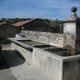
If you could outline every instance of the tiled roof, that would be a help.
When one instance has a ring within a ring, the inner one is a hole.
[[[36,19],[30,19],[32,20],[21,21],[14,24],[12,25],[18,27],[22,27],[23,25],[32,21]]]

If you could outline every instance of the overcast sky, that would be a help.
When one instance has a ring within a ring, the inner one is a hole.
[[[76,6],[78,10],[76,11],[78,12],[76,12],[79,17],[80,15],[80,0],[0,0],[0,18],[44,18],[51,19],[55,20],[53,19],[65,20],[71,13],[71,8],[72,6]]]

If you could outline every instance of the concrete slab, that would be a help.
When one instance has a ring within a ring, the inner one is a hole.
[[[11,44],[5,44],[7,45],[2,45],[2,49],[5,50],[10,50],[11,48]]]
[[[4,60],[1,62],[0,63],[0,80],[16,80],[16,79],[13,74],[10,70],[8,66]]]
[[[26,78],[23,80],[49,80],[47,78],[38,71],[36,70],[37,71],[33,72]]]
[[[16,79],[12,73],[11,74],[11,70],[10,72],[7,68],[7,70],[1,71],[0,76],[0,80],[16,80]]]
[[[12,68],[11,69],[12,73],[18,78],[18,77],[22,77],[26,75],[26,77],[34,71],[36,70],[30,66],[27,66],[22,64],[22,65],[15,68],[16,67]],[[16,73],[16,71],[17,71],[17,72]]]

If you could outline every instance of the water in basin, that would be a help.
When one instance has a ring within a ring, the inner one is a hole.
[[[30,40],[17,40],[19,41],[26,44],[32,46],[36,46],[34,47],[39,46],[47,46],[47,45],[42,43]]]
[[[69,51],[65,49],[61,48],[53,48],[49,49],[44,49],[47,51],[61,56],[71,56]]]

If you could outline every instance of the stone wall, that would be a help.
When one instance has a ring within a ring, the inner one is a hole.
[[[62,73],[63,67],[62,69],[63,65],[61,57],[56,55],[43,50],[38,48],[33,48],[32,57],[32,61],[31,65],[32,65],[36,68],[48,78],[48,79],[53,80],[62,80]]]
[[[25,32],[21,32],[21,34],[24,33],[26,38],[35,40],[36,41],[48,44],[52,45],[57,46],[63,47],[63,34],[53,33],[48,32],[44,32],[30,31],[23,31]]]

